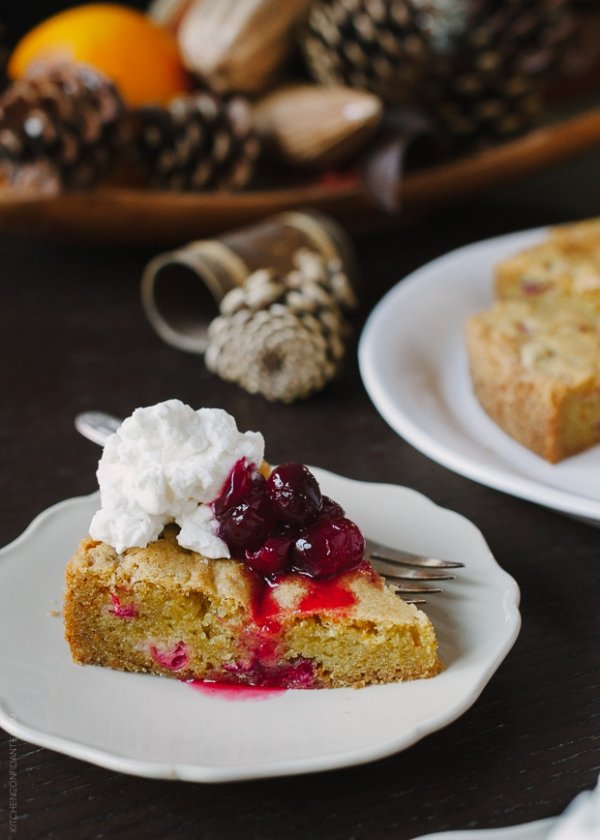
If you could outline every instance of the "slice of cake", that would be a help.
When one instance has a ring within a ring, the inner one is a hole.
[[[346,518],[342,507],[323,495],[315,478],[304,465],[291,463],[270,470],[263,461],[262,436],[238,432],[232,417],[215,409],[195,411],[175,400],[135,412],[108,442],[99,467],[102,507],[91,522],[90,533],[66,567],[65,633],[75,662],[102,665],[121,670],[149,672],[178,678],[301,688],[359,686],[432,676],[441,670],[434,630],[426,615],[400,599],[364,559],[364,539],[355,523]]]
[[[554,463],[600,442],[600,314],[580,301],[550,297],[533,301],[518,300],[497,302],[489,309],[470,318],[465,326],[470,370],[475,395],[490,417],[508,434],[543,458]]]
[[[495,291],[497,298],[504,300],[513,299],[534,299],[542,297],[573,297],[588,303],[600,312],[600,218],[554,228],[547,239],[538,245],[527,249],[499,264],[495,272]]]
[[[121,554],[105,544],[85,539],[67,568],[67,592],[64,611],[67,638],[75,661],[130,671],[143,671],[181,678],[299,688],[359,686],[432,676],[441,670],[433,627],[425,614],[392,593],[368,566],[321,581],[297,574],[284,574],[276,581],[266,582],[239,561],[209,559],[178,547],[172,527],[158,540],[143,549],[130,549]]]

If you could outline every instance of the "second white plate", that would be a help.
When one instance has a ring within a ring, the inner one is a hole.
[[[452,831],[429,834],[414,838],[414,840],[546,840],[552,829],[557,823],[557,817],[509,827],[493,829],[476,829],[460,831]]]
[[[536,229],[480,242],[452,252],[419,269],[393,288],[378,304],[369,318],[362,335],[359,348],[360,369],[366,389],[379,412],[396,431],[417,449],[451,470],[491,487],[600,524],[600,445],[555,465],[549,464],[510,438],[487,416],[472,393],[464,341],[464,325],[468,316],[491,305],[493,268],[499,261],[544,239],[547,229]]]
[[[145,776],[211,782],[291,774],[341,767],[369,761],[401,750],[457,718],[472,705],[514,642],[520,627],[516,582],[497,565],[477,527],[458,514],[438,507],[422,495],[403,487],[357,482],[315,469],[323,491],[340,502],[367,534],[388,544],[464,562],[466,566],[440,595],[432,596],[428,611],[436,628],[446,671],[432,679],[360,689],[289,691],[257,699],[232,699],[199,693],[183,682],[147,675],[121,673],[102,668],[74,665],[64,638],[60,611],[65,563],[86,531],[99,502],[97,495],[64,501],[40,515],[19,539],[0,551],[0,613],[3,617],[3,631],[0,635],[0,725],[19,738],[116,770]]]

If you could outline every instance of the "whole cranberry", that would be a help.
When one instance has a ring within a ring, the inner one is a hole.
[[[321,492],[317,480],[305,465],[298,463],[287,463],[274,468],[268,480],[268,490],[271,504],[278,517],[283,521],[304,524],[316,519],[321,510],[322,502]]]
[[[215,515],[218,520],[227,509],[237,504],[250,489],[252,481],[253,466],[248,464],[245,458],[241,458],[235,463],[219,494],[212,504]]]
[[[322,496],[322,503],[321,516],[332,519],[339,519],[345,517],[345,511],[339,504],[327,496]]]
[[[249,489],[233,506],[226,509],[217,518],[219,524],[218,534],[234,555],[243,554],[246,550],[255,551],[264,543],[275,523],[275,516],[270,504],[267,489],[266,481],[262,475],[258,474],[252,477]]]
[[[284,572],[288,569],[289,563],[289,552],[292,541],[292,537],[276,536],[270,536],[260,548],[253,552],[246,550],[245,555],[245,560],[248,566],[261,575],[268,577]]]
[[[292,549],[292,566],[293,570],[313,578],[326,578],[357,567],[363,559],[365,547],[364,537],[356,524],[345,518],[333,519],[322,517],[303,530],[297,539]]]

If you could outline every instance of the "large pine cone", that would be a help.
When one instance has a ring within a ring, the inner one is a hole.
[[[414,91],[424,76],[431,47],[431,38],[423,24],[418,0],[316,0],[312,7],[306,28],[302,34],[301,43],[309,68],[314,78],[322,84],[341,85],[370,90],[389,102],[411,101]]]
[[[182,190],[198,190],[213,189],[234,190],[244,188],[252,176],[259,151],[259,142],[254,130],[250,106],[246,99],[239,96],[220,98],[207,90],[174,98],[166,108],[151,106],[138,110],[138,146],[140,158],[152,186]]]
[[[20,186],[33,186],[51,191],[76,188],[87,188],[108,174],[127,138],[126,109],[115,85],[95,70],[85,65],[68,63],[40,64],[34,66],[24,78],[11,84],[0,98],[0,174],[10,182]]]
[[[529,126],[539,110],[538,94],[542,84],[560,63],[574,35],[576,23],[570,0],[457,0],[449,3],[445,0],[316,0],[303,39],[304,52],[313,77],[324,83],[342,83],[372,90],[389,102],[422,106],[430,113],[443,135],[469,141],[478,138],[508,137]]]
[[[290,402],[306,397],[319,390],[340,371],[346,350],[346,341],[351,329],[345,313],[357,304],[348,279],[337,262],[326,263],[317,253],[302,249],[295,256],[295,269],[283,277],[268,269],[258,270],[248,278],[243,286],[228,293],[221,302],[221,314],[209,327],[209,345],[205,359],[208,368],[226,380],[235,382],[251,393],[261,393],[266,399]]]

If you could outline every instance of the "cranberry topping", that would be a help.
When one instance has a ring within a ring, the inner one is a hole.
[[[218,533],[233,554],[243,554],[246,550],[255,551],[264,543],[275,524],[275,515],[270,505],[267,490],[267,482],[261,474],[256,473],[252,478],[249,488],[241,497],[234,506],[228,508],[217,518],[219,523]]]
[[[268,486],[269,497],[273,508],[280,519],[286,522],[303,524],[315,519],[319,515],[322,504],[322,496],[317,480],[307,467],[299,463],[289,463],[278,466],[274,469],[269,477]]]
[[[289,550],[293,540],[293,536],[269,536],[260,548],[255,551],[250,551],[246,550],[245,555],[246,564],[258,574],[268,577],[284,572],[288,568],[289,562]]]
[[[314,578],[327,578],[360,565],[364,554],[364,539],[357,526],[346,518],[343,508],[329,497],[323,496],[316,478],[305,465],[294,462],[283,464],[273,469],[268,481],[245,459],[240,459],[235,464],[212,506],[218,525],[218,535],[227,545],[233,556],[243,556],[249,568],[268,581],[272,581],[282,574],[292,571]]]
[[[299,573],[315,578],[329,577],[344,571],[355,568],[361,563],[364,555],[365,544],[363,535],[355,524],[346,518],[332,520],[322,516],[318,521],[309,526],[301,532],[292,550],[292,568]]]

